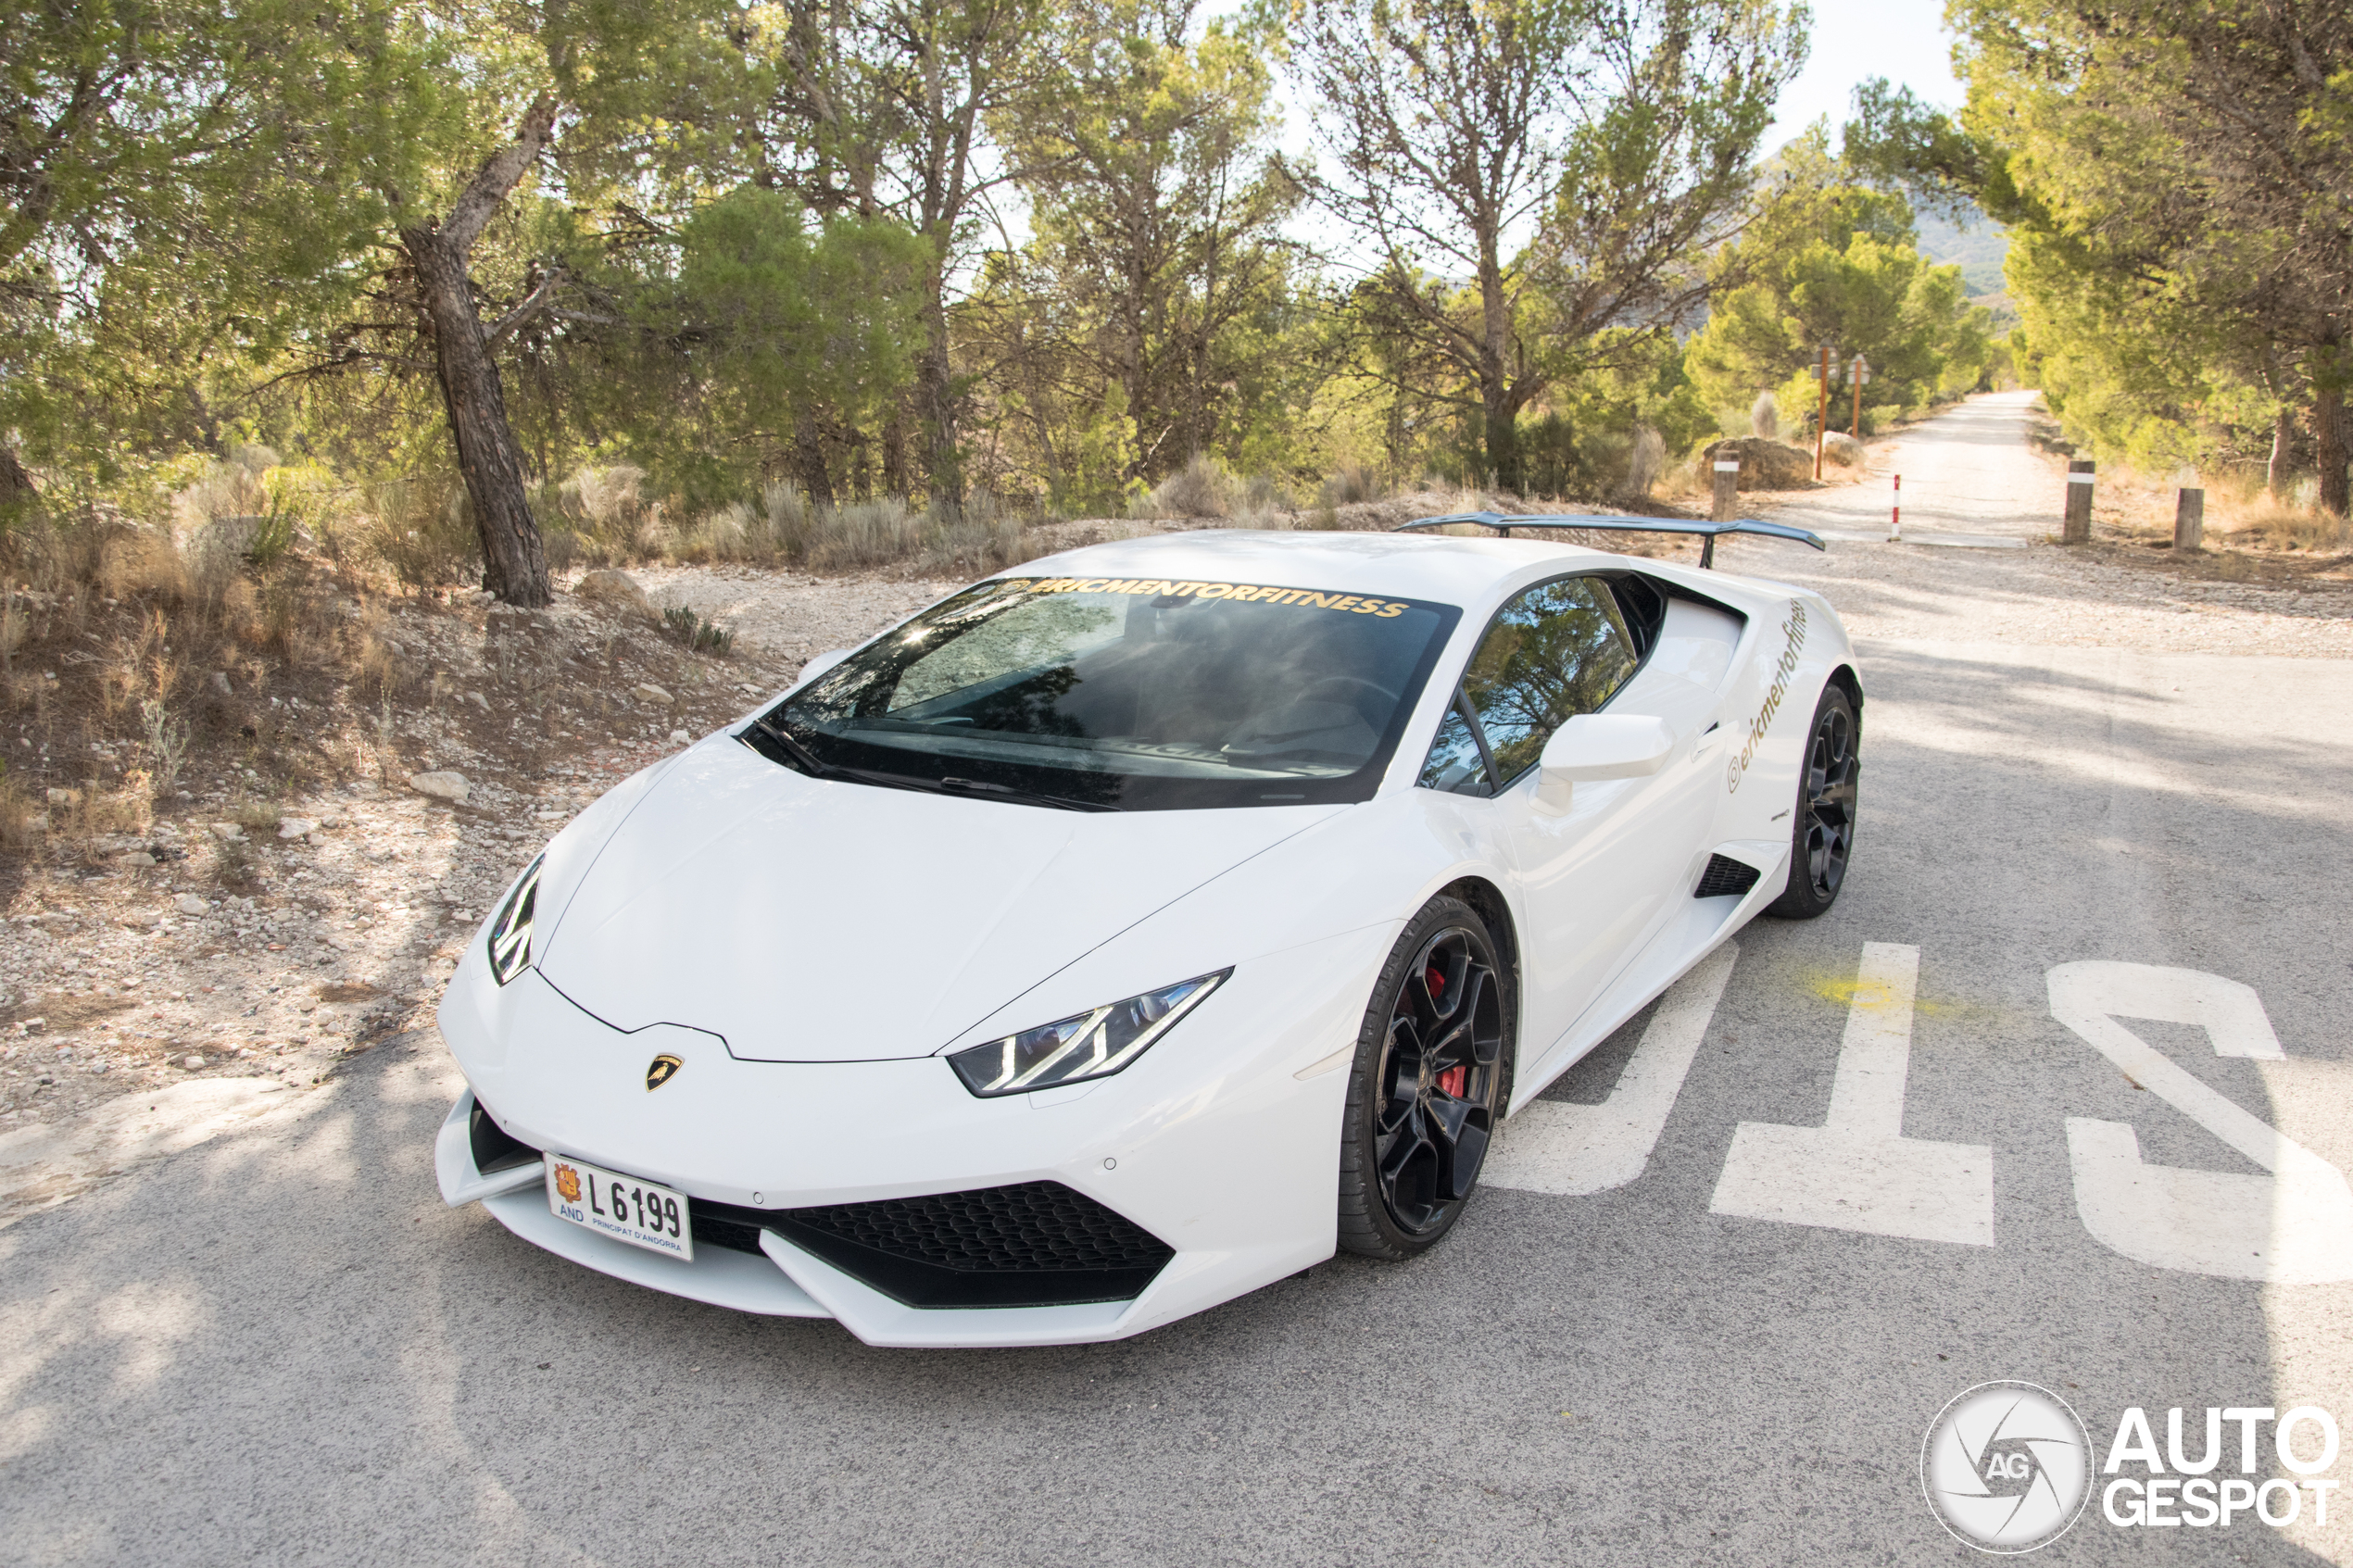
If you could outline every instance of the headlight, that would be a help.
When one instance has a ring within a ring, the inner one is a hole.
[[[545,858],[544,853],[528,865],[488,930],[487,960],[495,980],[502,986],[531,964],[532,940],[535,912],[535,899]]]
[[[1230,968],[1111,1004],[1050,1024],[952,1053],[949,1060],[972,1093],[986,1098],[1031,1091],[1106,1076],[1123,1070],[1231,974]]]

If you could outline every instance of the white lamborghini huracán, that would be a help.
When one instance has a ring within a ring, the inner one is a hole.
[[[752,1312],[832,1317],[874,1345],[988,1346],[1115,1339],[1227,1300],[1346,1249],[1397,1260],[1432,1247],[1462,1214],[1502,1121],[1759,911],[1809,918],[1837,897],[1853,843],[1862,688],[1842,625],[1819,596],[1767,582],[1567,546],[1555,532],[1612,522],[1475,516],[1493,534],[1189,533],[1095,546],[978,582],[849,653],[813,660],[796,688],[622,784],[564,829],[525,870],[470,948],[440,1007],[440,1026],[470,1085],[438,1135],[440,1189],[542,1248],[622,1280]],[[1810,537],[1775,525],[1623,521],[1640,528]]]

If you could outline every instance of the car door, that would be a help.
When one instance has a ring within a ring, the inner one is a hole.
[[[1425,765],[1421,784],[1482,800],[1488,829],[1508,847],[1519,876],[1522,965],[1520,1054],[1523,1063],[1538,1060],[1667,916],[1710,825],[1715,797],[1697,784],[1692,752],[1702,722],[1683,715],[1669,763],[1654,776],[1578,784],[1565,813],[1537,808],[1538,759],[1554,733],[1570,718],[1602,709],[1631,679],[1639,663],[1634,637],[1605,579],[1580,574],[1541,583],[1516,596],[1495,615],[1467,666]]]

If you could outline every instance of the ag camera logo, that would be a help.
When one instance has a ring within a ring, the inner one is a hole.
[[[1930,1506],[1950,1533],[1969,1546],[1994,1554],[2031,1552],[2057,1539],[2075,1524],[2090,1497],[2093,1465],[2088,1433],[2071,1408],[2052,1392],[2029,1383],[2005,1381],[1979,1385],[1953,1399],[1931,1423],[1921,1453],[1921,1481]]]

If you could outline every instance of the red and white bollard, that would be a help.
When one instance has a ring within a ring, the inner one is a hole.
[[[1894,477],[1894,501],[1891,517],[1891,529],[1887,542],[1902,543],[1901,518],[1901,476],[1898,472]]]

